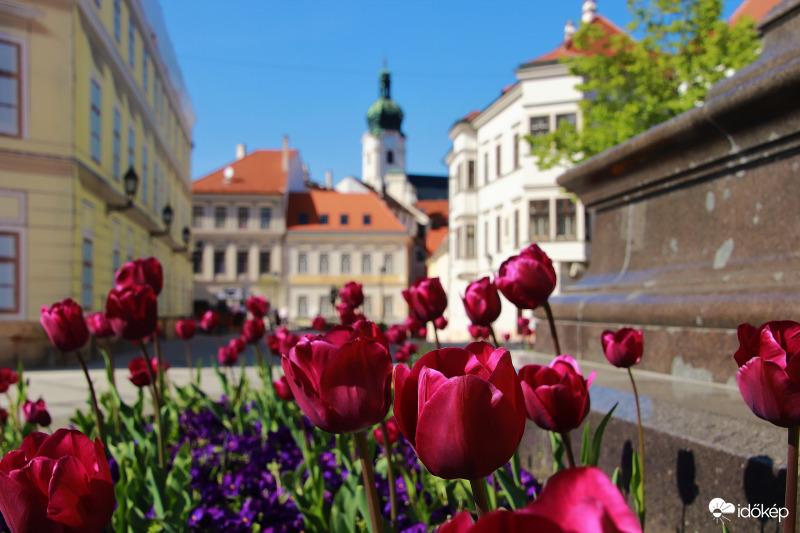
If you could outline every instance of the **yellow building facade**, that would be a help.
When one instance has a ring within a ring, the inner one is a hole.
[[[191,212],[190,160],[194,115],[155,0],[73,0],[54,2],[46,0],[0,1],[0,366],[22,359],[32,363],[44,363],[52,354],[38,321],[41,307],[70,296],[88,312],[102,310],[116,270],[128,260],[155,255],[164,265],[164,288],[159,298],[159,315],[172,318],[192,313],[192,269],[187,249]],[[131,169],[138,176],[136,193],[128,202],[124,184]],[[165,226],[165,211],[172,210],[171,225]]]

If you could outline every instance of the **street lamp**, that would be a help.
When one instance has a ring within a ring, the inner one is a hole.
[[[119,205],[106,205],[106,213],[123,211],[132,208],[138,185],[139,178],[132,166],[130,166],[123,178],[124,189],[127,203]]]
[[[183,247],[173,248],[173,252],[180,253],[187,252],[189,243],[191,237],[191,233],[190,229],[185,225],[182,231],[182,241],[184,245]]]
[[[164,236],[169,234],[173,216],[173,208],[168,204],[162,209],[162,221],[165,227],[166,228],[162,231],[149,232],[151,237]]]

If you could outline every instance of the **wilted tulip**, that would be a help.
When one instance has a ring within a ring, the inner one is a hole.
[[[249,312],[253,315],[253,317],[262,319],[266,316],[269,309],[269,305],[265,298],[259,295],[256,295],[251,297],[246,300],[246,307]]]
[[[67,298],[60,302],[54,303],[51,307],[41,306],[40,322],[53,345],[62,352],[71,352],[84,346],[88,340],[89,334],[83,315],[82,307],[71,299]]]
[[[158,316],[156,295],[150,286],[134,285],[121,290],[112,289],[109,293],[106,304],[106,315],[116,335],[121,338],[128,340],[140,340],[156,330]]]
[[[396,367],[394,379],[394,413],[403,434],[416,450],[420,460],[432,474],[446,479],[461,478],[473,480],[485,477],[508,462],[520,443],[525,427],[525,404],[519,382],[508,351],[502,348],[496,349],[486,342],[470,343],[466,348],[445,348],[430,352],[418,360],[411,370],[401,364]]]
[[[266,329],[262,318],[253,318],[245,321],[242,331],[242,339],[248,344],[255,344],[265,335]]]
[[[4,393],[9,389],[10,385],[18,383],[19,377],[18,373],[12,369],[8,367],[0,368],[0,393]]]
[[[213,310],[207,310],[204,314],[200,322],[200,327],[204,330],[208,332],[214,332],[219,328],[220,324],[220,316],[218,312]]]
[[[562,355],[555,358],[549,366],[535,365],[525,365],[518,371],[528,417],[540,427],[547,430],[563,433],[576,429],[586,416],[590,408],[590,400],[588,389],[596,373],[592,373],[587,380],[582,375],[576,361],[568,355]]]
[[[411,314],[423,323],[431,322],[442,316],[447,306],[447,297],[445,292],[438,277],[436,278],[418,278],[407,290],[403,290],[402,294],[409,307],[410,314]]]
[[[161,293],[163,286],[163,271],[161,263],[155,257],[151,257],[144,259],[139,259],[127,263],[121,268],[117,272],[115,276],[115,289],[121,291],[126,288],[136,285],[147,285],[151,287],[156,296]]]
[[[0,510],[12,532],[62,533],[71,532],[101,533],[110,523],[115,506],[114,487],[103,446],[98,439],[93,441],[77,430],[59,429],[53,435],[37,432],[32,433],[23,440],[19,449],[9,452],[0,462]]]
[[[348,281],[339,291],[339,295],[342,303],[353,309],[357,308],[363,305],[364,301],[364,297],[362,288],[362,284],[352,281]]]
[[[184,319],[176,322],[175,327],[175,332],[177,336],[181,339],[186,341],[190,340],[195,336],[197,327],[197,322],[193,319]]]
[[[535,243],[521,251],[519,255],[510,257],[503,262],[495,279],[495,284],[502,294],[512,303],[521,309],[535,309],[546,301],[555,288],[556,284],[556,275],[551,260]]]
[[[282,359],[281,364],[296,401],[306,416],[319,428],[330,433],[349,433],[363,430],[381,421],[388,412],[391,402],[391,378],[393,365],[386,347],[378,341],[362,336],[350,326],[334,326],[328,332],[316,339],[303,338]]]
[[[279,398],[285,401],[292,401],[294,397],[285,375],[282,375],[279,379],[274,381],[275,392]]]
[[[745,402],[755,415],[778,426],[788,428],[800,425],[800,363],[800,324],[792,321],[770,321],[757,328],[749,324],[741,324],[738,328],[739,348],[733,356],[739,366],[737,381],[740,392]]]
[[[643,342],[642,331],[626,327],[618,330],[616,332],[607,330],[602,333],[601,340],[605,355],[607,360],[613,365],[620,368],[628,368],[640,362],[643,354]]]
[[[312,328],[316,331],[325,331],[328,326],[326,319],[323,316],[319,315],[313,319],[311,324]]]
[[[473,324],[484,326],[489,326],[499,317],[501,310],[501,302],[497,288],[488,276],[480,279],[469,284],[466,289],[465,295],[462,299],[467,316]]]
[[[114,332],[104,312],[95,312],[86,316],[86,324],[88,329],[91,334],[98,338],[105,338],[114,336]]]
[[[52,421],[51,417],[47,409],[45,401],[41,398],[35,402],[31,402],[30,400],[26,400],[22,407],[24,416],[27,422],[35,425],[46,426],[50,425]]]

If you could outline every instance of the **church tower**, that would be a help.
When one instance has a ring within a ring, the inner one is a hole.
[[[362,181],[379,191],[384,191],[386,184],[385,179],[387,174],[400,174],[405,175],[405,137],[401,130],[403,115],[401,108],[391,99],[390,90],[391,80],[389,71],[384,68],[379,75],[379,99],[369,107],[367,114],[368,131],[362,136]]]

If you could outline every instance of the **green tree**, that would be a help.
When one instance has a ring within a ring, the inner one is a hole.
[[[581,162],[687,110],[703,104],[706,93],[713,84],[754,61],[758,55],[760,43],[752,20],[742,20],[733,28],[721,19],[722,0],[628,0],[628,8],[635,17],[629,28],[631,35],[642,35],[638,41],[627,35],[607,36],[597,24],[584,24],[574,36],[575,47],[582,50],[602,48],[604,52],[567,59],[570,73],[584,80],[576,87],[588,96],[579,103],[584,125],[579,131],[574,125],[563,123],[553,132],[528,139],[541,169]]]

